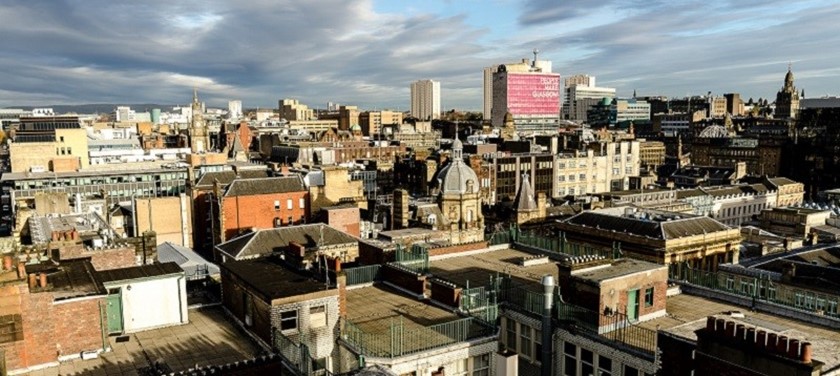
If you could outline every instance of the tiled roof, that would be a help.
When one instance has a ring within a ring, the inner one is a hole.
[[[238,259],[266,255],[284,249],[291,242],[296,242],[307,248],[316,247],[323,236],[321,245],[335,245],[351,243],[357,243],[358,239],[352,236],[327,225],[318,223],[305,225],[268,229],[264,229],[238,237],[216,246],[222,251]]]
[[[295,176],[275,177],[252,179],[236,179],[230,184],[224,194],[225,197],[283,193],[305,191],[306,189],[301,178],[295,174]]]

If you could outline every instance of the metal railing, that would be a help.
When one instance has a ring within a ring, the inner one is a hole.
[[[344,269],[346,277],[346,282],[347,286],[370,283],[372,283],[380,278],[381,265],[377,265],[363,266]]]
[[[687,265],[670,264],[669,269],[669,280],[677,283],[703,287],[718,292],[739,296],[750,299],[754,302],[765,302],[796,309],[813,312],[814,314],[840,318],[840,293],[831,295],[809,290],[798,289],[781,283],[766,275],[748,275],[723,271],[712,272],[692,268]]]
[[[407,268],[417,273],[424,274],[429,272],[429,253],[427,248],[414,244],[411,249],[405,249],[401,246],[397,246],[395,253],[395,262],[406,268]]]
[[[555,305],[557,319],[571,329],[589,334],[593,338],[607,341],[611,344],[639,352],[648,356],[653,356],[656,351],[656,343],[657,331],[636,325],[628,319],[626,314],[619,312],[613,312],[605,314],[567,303],[559,302]]]
[[[474,317],[461,318],[451,321],[428,326],[407,326],[402,315],[391,319],[388,324],[388,330],[375,333],[367,333],[358,325],[348,320],[345,323],[342,339],[355,349],[358,353],[368,356],[392,358],[417,353],[452,344],[495,335],[496,329],[494,325],[489,325],[482,320]]]

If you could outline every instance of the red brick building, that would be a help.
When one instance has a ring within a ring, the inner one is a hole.
[[[221,229],[221,241],[223,242],[251,229],[263,229],[307,223],[310,218],[310,207],[309,192],[300,176],[275,177],[258,179],[238,179],[233,181],[222,194],[219,204],[219,215],[211,220],[219,222],[217,228]]]
[[[14,270],[0,270],[0,348],[5,354],[5,365],[8,370],[18,370],[51,363],[56,363],[60,360],[79,356],[82,352],[101,351],[108,346],[104,315],[106,303],[106,290],[95,280],[95,271],[88,258],[63,262],[61,265],[41,264],[25,266],[21,264]]]

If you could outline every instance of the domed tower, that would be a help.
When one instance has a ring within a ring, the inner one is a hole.
[[[484,240],[484,220],[481,209],[479,182],[477,175],[463,160],[463,143],[456,138],[452,145],[451,160],[438,174],[437,178],[439,185],[438,204],[442,213],[449,221],[449,229],[452,243],[456,244],[463,243],[475,242]]]
[[[794,85],[794,77],[790,65],[784,80],[784,85],[777,94],[776,101],[775,118],[780,119],[795,119],[799,111],[800,96]]]
[[[513,140],[516,135],[516,130],[514,121],[512,113],[509,110],[505,115],[501,132],[501,138],[506,141]]]

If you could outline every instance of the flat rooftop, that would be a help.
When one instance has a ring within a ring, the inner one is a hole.
[[[282,264],[282,261],[274,257],[264,257],[251,260],[229,261],[220,265],[223,270],[227,270],[269,301],[271,300],[312,293],[325,290],[325,283],[315,280],[311,275],[305,274],[292,269]]]
[[[684,294],[667,297],[667,315],[663,317],[641,323],[638,325],[654,330],[658,327],[664,331],[694,341],[698,340],[694,331],[705,327],[707,316],[729,316],[727,320],[744,323],[748,327],[759,327],[769,331],[780,333],[789,337],[812,343],[813,347],[813,358],[825,363],[822,370],[830,370],[840,366],[840,354],[837,350],[840,346],[840,331],[830,328],[769,314],[750,311],[746,308],[702,297]],[[743,318],[730,317],[730,312],[739,312],[743,314]]]
[[[626,258],[616,260],[609,264],[598,267],[594,267],[589,270],[585,269],[573,274],[573,277],[597,283],[611,279],[624,276],[668,268],[664,265]]]
[[[406,296],[388,286],[377,284],[377,285],[347,290],[347,320],[366,335],[363,353],[373,356],[391,354],[395,347],[402,355],[451,344],[457,340],[445,330],[432,330],[429,326],[464,319],[451,312]],[[472,323],[469,327],[470,338],[476,338],[486,328]],[[398,329],[401,340],[393,344],[394,337],[390,332]]]
[[[538,292],[543,291],[540,282],[542,277],[547,274],[558,277],[558,270],[556,265],[553,261],[543,264],[528,266],[521,266],[520,261],[526,257],[533,257],[533,254],[513,249],[503,249],[468,255],[430,261],[430,271],[434,276],[443,278],[465,288],[468,282],[470,287],[485,286],[489,284],[491,276],[502,275],[509,275],[522,287]]]

